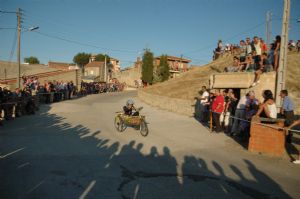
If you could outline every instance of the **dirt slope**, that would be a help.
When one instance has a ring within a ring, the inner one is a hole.
[[[217,60],[198,68],[194,68],[176,79],[172,79],[163,83],[159,83],[144,89],[146,92],[158,95],[161,95],[173,98],[188,99],[193,99],[198,93],[202,85],[208,85],[208,81],[211,74],[218,72],[222,72],[224,69],[224,67],[231,65],[232,61],[232,55],[224,55],[223,57]],[[300,53],[290,52],[288,55],[288,67],[286,76],[287,80],[287,84],[286,86],[290,93],[290,95],[298,108],[300,108]]]

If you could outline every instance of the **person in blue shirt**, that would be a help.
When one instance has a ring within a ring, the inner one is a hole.
[[[281,90],[280,95],[280,96],[283,100],[283,102],[282,106],[280,110],[281,115],[284,116],[285,120],[285,126],[290,126],[294,121],[294,105],[292,101],[288,95],[288,91],[286,90]],[[286,141],[289,143],[291,143],[292,133],[293,132],[289,132],[287,136]]]

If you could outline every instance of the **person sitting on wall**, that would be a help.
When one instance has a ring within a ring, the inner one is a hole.
[[[272,67],[272,66],[269,62],[268,56],[266,52],[264,52],[261,57],[260,63],[259,63],[258,67],[255,72],[255,76],[254,83],[250,86],[253,87],[258,84],[260,83],[260,76],[264,73],[269,72],[273,70]]]
[[[242,70],[242,68],[243,64],[241,64],[239,59],[236,55],[235,57],[234,55],[233,62],[232,66],[225,67],[224,72],[238,72]]]
[[[260,103],[259,109],[256,114],[256,116],[275,119],[277,118],[277,110],[276,105],[274,101],[273,94],[271,90],[264,90],[262,95],[264,99],[264,101],[261,105]]]
[[[138,116],[139,114],[139,112],[137,112],[135,107],[134,106],[134,101],[130,99],[128,101],[127,99],[126,106],[123,107],[124,114],[130,116]],[[134,111],[136,112],[133,112]]]

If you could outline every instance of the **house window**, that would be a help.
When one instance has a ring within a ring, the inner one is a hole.
[[[94,73],[94,71],[92,69],[90,72],[90,75],[93,75]]]

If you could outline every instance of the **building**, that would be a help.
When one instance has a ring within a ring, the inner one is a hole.
[[[110,64],[112,65],[111,69],[112,67],[112,72],[119,72],[121,68],[120,63],[120,61],[118,59],[110,57]]]
[[[85,65],[84,68],[84,75],[82,79],[83,81],[88,82],[104,82],[106,81],[104,75],[105,77],[105,63],[100,61],[92,61]]]
[[[170,77],[173,78],[180,75],[182,73],[187,71],[188,67],[188,64],[192,61],[190,60],[173,56],[167,56],[168,62],[170,69]],[[160,63],[160,57],[156,57],[155,60],[155,64],[153,65],[158,66]]]
[[[107,72],[105,74],[105,62],[99,61],[92,61],[90,62],[84,66],[84,74],[83,81],[88,82],[103,82],[110,81],[110,79],[112,79],[112,70],[113,65],[111,64],[107,64],[106,67]],[[105,77],[106,74],[106,79]]]

